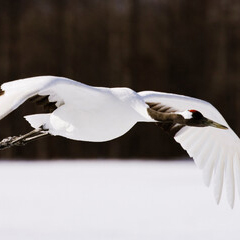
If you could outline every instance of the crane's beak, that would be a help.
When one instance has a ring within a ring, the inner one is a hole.
[[[213,121],[209,119],[207,119],[207,125],[213,127],[222,129],[226,129],[225,130],[229,128],[225,126]]]

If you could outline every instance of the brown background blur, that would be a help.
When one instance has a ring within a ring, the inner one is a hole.
[[[177,93],[196,97],[209,101],[218,108],[235,131],[240,136],[240,0],[170,0],[27,0],[0,0],[0,83],[16,79],[40,75],[56,75],[68,77],[91,85],[112,87],[119,86],[125,86],[130,87],[137,91],[144,90],[151,90]],[[183,157],[187,156],[178,144],[153,124],[137,124],[132,130],[120,138],[107,143],[94,143],[78,142],[58,137],[51,137],[39,140],[24,147],[17,147],[0,152],[0,159],[11,158],[33,159],[46,158],[91,158],[95,157],[104,158],[162,158]],[[32,128],[22,119],[22,115],[36,112],[35,106],[26,104],[0,122],[0,138],[26,133]]]

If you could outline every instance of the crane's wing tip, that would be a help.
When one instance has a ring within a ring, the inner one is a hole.
[[[181,144],[184,149],[188,152],[189,156],[193,158],[195,163],[199,168],[203,170],[203,180],[204,184],[209,187],[213,181],[214,185],[214,197],[217,204],[221,203],[220,202],[223,189],[223,184],[225,189],[226,197],[227,201],[232,210],[235,204],[236,191],[238,190],[240,196],[240,145],[237,138],[236,140],[236,135],[232,138],[233,134],[232,129],[228,132],[223,132],[219,130],[212,128],[200,129],[185,127],[178,132],[175,137],[175,140]]]
[[[219,205],[220,203],[221,197],[220,193],[219,195],[214,194],[216,204]]]
[[[230,208],[233,210],[234,206],[234,201],[231,203],[229,203]]]

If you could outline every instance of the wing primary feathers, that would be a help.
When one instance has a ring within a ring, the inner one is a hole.
[[[240,157],[239,159],[240,155],[236,153],[235,152],[234,161],[235,177],[236,183],[237,181],[237,186],[239,195],[240,197],[240,161],[239,163],[240,159]]]
[[[235,186],[234,179],[233,162],[233,155],[229,155],[227,159],[226,160],[225,174],[226,178],[226,185],[227,199],[229,204],[233,209],[235,197]]]
[[[191,157],[193,157],[194,160],[197,166],[199,167],[199,164],[197,160],[198,160],[197,157],[199,154],[201,150],[201,147],[205,141],[206,137],[208,136],[207,132],[204,131],[199,137],[194,140],[190,148],[188,149],[186,149],[188,153]]]
[[[196,141],[197,138],[198,140],[198,134],[199,136],[198,132],[190,131],[189,127],[188,129],[187,127],[186,130],[187,131],[185,131],[181,134],[179,135],[181,136],[175,136],[175,140],[180,143],[183,148],[184,149],[186,150],[191,148],[192,144]],[[184,131],[186,129],[183,129]]]
[[[219,146],[215,143],[213,143],[212,150],[207,159],[206,158],[206,163],[203,170],[203,180],[206,186],[209,186],[211,182],[212,177],[215,164],[216,158],[215,159],[215,154]]]
[[[197,159],[198,165],[200,169],[203,169],[206,163],[206,160],[208,156],[212,149],[212,146],[211,141],[205,141],[201,147],[201,151],[197,157]]]
[[[218,152],[217,161],[215,162],[216,164],[215,168],[214,185],[214,193],[215,199],[218,205],[219,203],[221,198],[223,185],[224,173],[224,161],[226,157],[226,153],[221,149],[220,151],[221,153]]]

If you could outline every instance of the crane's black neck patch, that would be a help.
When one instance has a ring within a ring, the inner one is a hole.
[[[203,118],[203,116],[199,111],[196,111],[192,112],[192,118],[195,120],[199,120]]]

